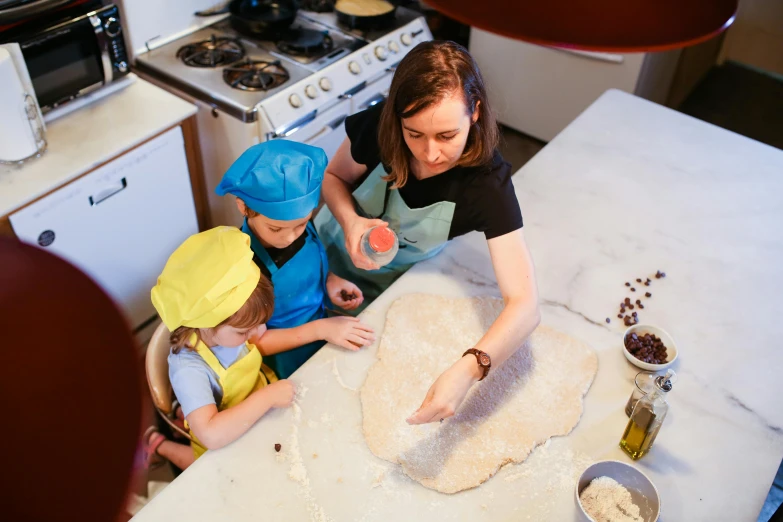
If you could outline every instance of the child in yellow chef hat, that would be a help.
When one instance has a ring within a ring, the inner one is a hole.
[[[152,301],[162,320],[171,333],[170,339],[172,347],[168,359],[170,381],[194,440],[192,448],[167,440],[157,431],[146,436],[145,447],[150,456],[156,454],[168,459],[183,470],[206,450],[219,448],[239,438],[258,420],[271,409],[291,406],[295,387],[289,380],[277,380],[273,372],[262,363],[262,356],[252,341],[259,338],[266,330],[265,322],[272,316],[274,295],[271,284],[254,262],[248,235],[233,227],[218,227],[190,237],[171,255],[151,292]]]

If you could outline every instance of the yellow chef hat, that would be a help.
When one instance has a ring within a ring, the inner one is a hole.
[[[208,328],[216,326],[239,310],[244,304],[257,286],[261,272],[253,260],[253,253],[250,246],[250,237],[235,227],[221,226],[190,236],[169,258],[151,293],[151,300],[162,320],[170,331],[182,326],[197,328]]]

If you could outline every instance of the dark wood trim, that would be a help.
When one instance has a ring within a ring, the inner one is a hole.
[[[4,236],[16,238],[16,235],[11,225],[10,220],[8,216],[0,217],[0,236]]]
[[[193,196],[198,224],[200,232],[211,227],[207,194],[205,184],[204,172],[198,132],[197,118],[195,114],[182,122],[182,128]]]

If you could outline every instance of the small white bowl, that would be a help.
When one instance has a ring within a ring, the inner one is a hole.
[[[652,325],[639,324],[629,327],[625,332],[622,339],[622,350],[626,358],[634,365],[645,370],[652,371],[657,371],[665,369],[675,362],[678,357],[678,350],[672,337],[664,330]],[[653,364],[642,361],[631,354],[627,349],[625,345],[625,340],[631,333],[635,333],[639,336],[647,334],[652,334],[659,338],[663,343],[667,350],[667,361],[662,364]]]
[[[595,522],[587,514],[582,506],[579,498],[581,493],[593,479],[603,476],[607,476],[613,479],[626,488],[629,492],[635,505],[639,507],[641,516],[644,522],[655,522],[659,519],[661,510],[661,501],[657,488],[647,476],[635,467],[620,461],[601,461],[591,465],[583,472],[577,482],[575,490],[575,501],[577,508],[577,515],[576,520],[580,522]]]

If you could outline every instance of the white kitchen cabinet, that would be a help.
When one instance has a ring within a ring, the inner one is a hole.
[[[501,123],[538,139],[549,141],[608,89],[619,89],[664,104],[667,99],[680,54],[680,50],[661,53],[634,53],[624,54],[585,52],[540,46],[500,36],[471,27],[470,51],[480,68],[488,90],[490,101]]]
[[[150,291],[171,252],[188,236],[199,231],[191,186],[182,128],[178,126],[132,150],[11,215],[10,220],[14,232],[21,240],[44,248],[68,260],[89,275],[117,301],[124,310],[132,327],[137,328],[156,314],[150,300]],[[79,296],[74,296],[74,302],[78,303]]]

